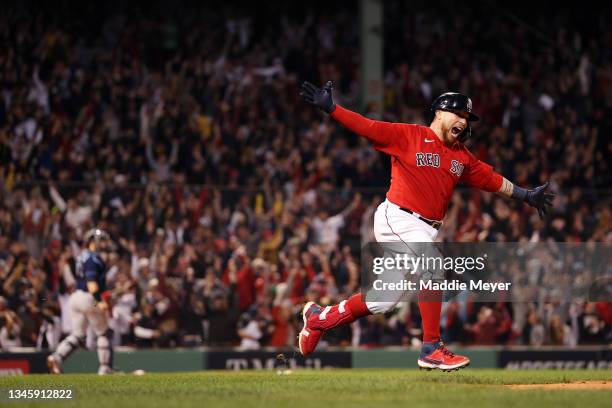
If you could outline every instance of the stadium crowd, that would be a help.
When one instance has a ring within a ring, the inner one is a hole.
[[[102,6],[66,9],[43,6],[31,14],[16,6],[0,14],[0,181],[0,347],[54,347],[71,326],[65,300],[74,288],[74,262],[84,232],[95,225],[109,231],[116,245],[105,256],[112,295],[112,325],[116,344],[143,347],[194,346],[293,347],[300,323],[299,310],[306,300],[332,304],[359,290],[359,247],[372,240],[372,216],[388,185],[389,160],[299,100],[298,82],[334,80],[339,103],[358,110],[359,53],[355,10],[335,4],[329,10],[283,11],[273,18],[220,10],[173,7],[171,12],[159,5],[145,9],[133,4],[116,13]],[[469,146],[477,156],[520,185],[533,186],[550,179],[557,196],[553,210],[542,222],[531,208],[488,194],[463,189],[455,195],[440,235],[442,240],[467,242],[490,241],[612,242],[611,180],[612,132],[612,35],[604,13],[587,25],[562,12],[537,25],[551,40],[525,40],[534,33],[497,13],[468,22],[476,7],[454,8],[452,15],[386,1],[385,46],[384,106],[371,105],[363,112],[373,118],[427,124],[427,107],[438,93],[450,89],[470,94],[482,119]],[[577,345],[612,342],[612,303],[579,301],[526,303],[450,301],[444,305],[443,336],[446,341],[473,344]],[[327,345],[418,345],[420,322],[417,307],[408,302],[389,315],[372,316],[326,335]]]

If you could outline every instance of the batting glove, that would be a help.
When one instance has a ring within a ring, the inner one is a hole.
[[[319,88],[309,82],[305,81],[301,86],[300,96],[307,102],[328,113],[332,113],[336,107],[332,97],[333,83],[329,80],[323,88]]]
[[[552,206],[552,201],[555,195],[551,193],[545,193],[549,185],[548,181],[544,185],[528,190],[522,188],[515,185],[513,190],[512,197],[524,201],[531,206],[537,209],[541,219],[543,219],[546,212],[546,206]]]

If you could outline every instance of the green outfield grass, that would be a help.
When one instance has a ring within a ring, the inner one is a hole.
[[[514,390],[503,386],[507,384],[561,383],[585,380],[612,380],[612,371],[513,371],[469,369],[450,373],[388,369],[338,369],[321,371],[307,370],[296,371],[289,375],[278,375],[273,371],[246,371],[242,372],[214,371],[187,373],[147,374],[140,376],[125,374],[102,377],[92,374],[74,374],[58,376],[34,375],[19,377],[0,377],[0,387],[3,393],[1,405],[6,407],[57,406],[110,408],[133,407],[287,407],[339,407],[343,408],[368,407],[434,407],[438,408],[479,407],[554,407],[579,406],[591,408],[612,406],[612,392],[605,390]],[[7,388],[72,388],[76,396],[72,402],[18,402],[6,403]]]

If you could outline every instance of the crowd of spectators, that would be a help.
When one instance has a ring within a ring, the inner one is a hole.
[[[105,256],[113,301],[111,322],[116,344],[144,347],[194,346],[293,347],[300,323],[299,310],[306,300],[332,304],[359,290],[359,247],[372,239],[372,217],[389,181],[389,160],[298,99],[298,82],[334,80],[338,102],[359,111],[359,36],[356,11],[350,5],[328,5],[316,10],[278,5],[278,14],[263,16],[253,10],[212,9],[154,2],[146,7],[90,5],[39,6],[29,9],[26,3],[0,12],[0,281],[0,349],[27,346],[52,349],[71,326],[65,300],[74,289],[74,262],[84,232],[95,225],[108,231],[116,244]],[[394,122],[427,123],[427,107],[437,94],[450,89],[471,94],[481,120],[469,148],[508,178],[528,187],[549,180],[556,197],[553,210],[542,222],[531,208],[492,195],[463,189],[455,195],[440,236],[447,241],[611,242],[612,72],[612,35],[607,14],[595,15],[588,25],[561,10],[532,29],[496,13],[466,5],[446,15],[426,5],[385,1],[385,65],[383,106],[370,105],[362,113]],[[453,300],[444,304],[443,335],[447,341],[469,344],[570,345],[611,342],[612,305],[608,302],[479,303]],[[417,345],[420,337],[419,310],[410,302],[385,316],[374,316],[330,333],[324,341],[332,345]]]

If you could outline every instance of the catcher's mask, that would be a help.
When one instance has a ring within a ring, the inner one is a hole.
[[[110,235],[105,231],[99,228],[94,228],[87,231],[84,236],[84,243],[89,247],[91,243],[95,244],[96,251],[101,251],[109,249],[111,242]]]

